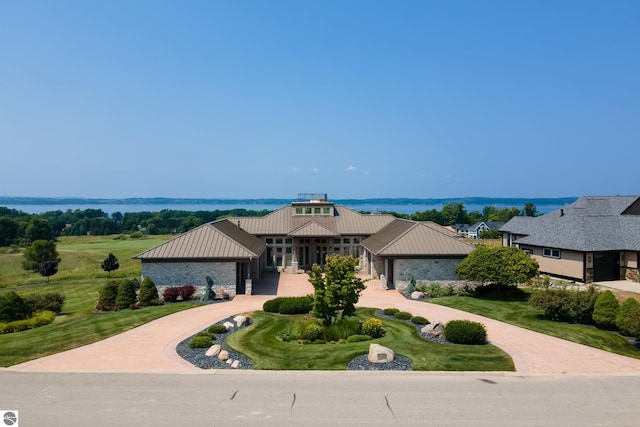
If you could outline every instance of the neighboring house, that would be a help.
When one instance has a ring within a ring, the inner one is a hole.
[[[349,255],[359,259],[362,271],[375,278],[383,277],[388,287],[403,288],[408,282],[408,274],[419,280],[456,280],[455,267],[474,248],[458,240],[457,235],[434,223],[402,220],[389,215],[377,214],[366,215],[328,201],[325,194],[319,194],[278,209],[263,217],[236,217],[205,224],[133,257],[142,261],[142,277],[149,277],[159,286],[190,284],[205,286],[207,276],[212,277],[217,288],[222,286],[229,295],[251,292],[251,279],[260,277],[265,270],[285,270],[296,273],[310,269],[313,264],[324,265],[327,255],[334,254]]]
[[[516,246],[530,253],[538,262],[542,273],[587,283],[614,280],[625,280],[640,281],[639,263],[640,251],[640,196],[605,196],[603,197],[583,197],[563,208],[538,217],[514,217],[499,229],[502,233],[504,246]]]
[[[466,231],[467,238],[479,239],[481,232],[494,229],[494,230],[498,230],[506,223],[502,222],[495,221],[491,222],[478,222],[468,227]]]
[[[444,227],[451,231],[455,232],[455,233],[464,237],[468,237],[469,225],[467,224],[451,224],[453,225],[446,226]]]

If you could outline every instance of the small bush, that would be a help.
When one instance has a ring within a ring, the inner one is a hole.
[[[13,333],[35,328],[49,324],[55,319],[56,315],[53,311],[42,311],[29,318],[24,320],[18,320],[6,323],[0,323],[0,334]]]
[[[116,309],[120,310],[121,309],[130,308],[134,303],[135,305],[137,299],[135,285],[137,281],[135,283],[133,280],[123,279],[119,285],[115,302]]]
[[[426,325],[430,323],[425,317],[419,316],[415,316],[410,319],[412,323],[416,324],[417,325]]]
[[[206,348],[210,347],[213,343],[213,341],[211,337],[206,335],[202,335],[198,334],[199,335],[194,336],[189,342],[188,346],[191,348]]]
[[[318,339],[322,336],[323,332],[323,327],[314,322],[315,323],[309,323],[305,328],[302,334],[301,338],[304,340],[314,341]]]
[[[15,291],[9,291],[0,293],[0,322],[10,322],[18,320],[24,320],[32,314],[28,306],[20,296]]]
[[[159,305],[160,302],[157,288],[152,280],[147,275],[141,283],[138,298],[141,306],[148,306]]]
[[[396,313],[400,311],[399,309],[395,308],[385,308],[383,311],[384,314],[388,316],[394,316],[395,314]]]
[[[366,335],[356,334],[357,335],[352,335],[347,338],[347,343],[353,343],[367,341],[374,339],[370,336]]]
[[[633,298],[628,298],[620,305],[616,319],[616,325],[621,333],[632,336],[636,338],[640,338],[640,303]]]
[[[487,335],[485,326],[481,323],[465,320],[452,320],[446,324],[444,331],[445,336],[448,341],[459,344],[470,344],[474,345],[485,344]]]
[[[402,311],[399,311],[394,314],[394,317],[399,320],[409,320],[414,316],[410,313]]]
[[[135,231],[129,235],[129,237],[135,239],[140,238],[144,237],[143,236],[142,232],[138,231]]]
[[[595,303],[592,317],[595,324],[598,328],[607,329],[611,330],[616,328],[616,318],[619,307],[619,303],[614,294],[610,290],[606,290],[598,297]]]
[[[342,338],[342,336],[341,331],[338,325],[333,324],[325,327],[324,326],[323,335],[324,340],[329,342],[333,341],[337,341]]]
[[[367,335],[375,339],[384,336],[385,332],[382,325],[382,320],[375,318],[369,318],[362,322],[361,328],[361,332],[363,335]]]
[[[313,344],[326,344],[326,341],[322,339],[317,339],[313,341]]]
[[[596,300],[600,294],[594,287],[590,287],[585,291],[572,291],[564,289],[556,289],[534,290],[530,297],[529,302],[532,306],[544,310],[544,316],[551,320],[577,323],[589,324],[593,322],[592,315]]]
[[[165,302],[176,302],[179,296],[180,296],[180,292],[178,287],[169,287],[164,289],[163,294],[163,298]]]
[[[310,312],[312,308],[312,301],[311,297],[307,296],[300,297],[284,297],[279,306],[279,314],[306,314]]]
[[[116,306],[116,299],[118,292],[118,283],[114,281],[109,281],[104,285],[100,291],[98,301],[96,305],[96,309],[103,311],[110,311],[115,310]]]
[[[191,299],[197,288],[193,285],[185,285],[178,288],[178,290],[179,294],[183,301],[186,301]]]
[[[214,324],[207,329],[208,332],[214,334],[222,334],[227,332],[227,327],[222,324]]]
[[[23,297],[24,302],[29,308],[29,312],[34,313],[40,311],[50,311],[60,315],[64,303],[65,297],[61,294],[53,292],[41,294],[30,294]]]
[[[278,297],[270,300],[265,301],[263,305],[263,311],[271,313],[279,313],[279,308],[281,303],[283,299],[282,297]]]

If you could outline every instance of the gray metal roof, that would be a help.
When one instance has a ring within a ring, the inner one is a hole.
[[[417,255],[428,256],[466,256],[473,250],[473,246],[458,240],[456,233],[432,222],[419,222],[397,219],[378,233],[363,240],[361,245],[376,255],[389,256],[413,256]]]
[[[221,220],[202,225],[170,240],[154,247],[135,256],[134,258],[147,260],[154,259],[247,259],[259,257],[265,247],[265,242],[241,229],[237,225],[225,220]]]
[[[501,227],[499,231],[526,236],[518,239],[516,243],[529,245],[581,251],[585,252],[630,250],[635,251],[640,251],[640,217],[637,213],[637,207],[640,203],[640,196],[605,196],[601,197],[589,196],[579,198],[576,202],[539,217],[515,217]]]

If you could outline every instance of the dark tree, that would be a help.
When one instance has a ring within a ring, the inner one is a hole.
[[[54,236],[50,225],[48,221],[37,216],[31,216],[30,221],[25,230],[25,238],[30,242],[34,242],[38,240],[53,240]]]
[[[44,261],[41,265],[39,271],[39,272],[43,277],[47,277],[47,284],[49,284],[49,282],[50,276],[55,275],[58,271],[58,261],[52,260],[48,260],[50,261]]]
[[[108,257],[102,262],[101,267],[104,271],[108,272],[108,275],[110,279],[110,271],[114,271],[119,269],[119,264],[117,259],[116,256],[111,253],[109,253]]]
[[[528,202],[530,203],[526,203],[524,207],[524,215],[527,216],[533,217],[537,216],[537,209],[534,203]]]
[[[19,226],[18,221],[12,218],[8,217],[0,217],[0,246],[9,246],[15,242],[18,238],[19,234]]]
[[[22,267],[27,270],[38,272],[43,262],[48,261],[55,261],[60,262],[60,258],[56,248],[56,244],[54,241],[44,240],[36,240],[32,245],[25,249],[23,256]]]

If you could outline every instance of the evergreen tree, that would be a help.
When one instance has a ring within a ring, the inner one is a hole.
[[[139,301],[141,306],[149,306],[159,304],[159,297],[158,293],[157,288],[152,280],[148,276],[145,277],[140,286],[139,297]]]
[[[123,279],[118,287],[117,296],[116,295],[115,306],[116,310],[124,309],[128,308],[135,303],[137,299],[136,294],[135,287],[135,283],[132,281],[127,279]]]
[[[102,262],[101,266],[104,271],[108,272],[108,276],[110,279],[110,272],[119,269],[119,264],[117,259],[116,256],[111,253],[109,253],[108,257]]]
[[[598,298],[595,303],[592,317],[596,326],[603,329],[616,329],[616,317],[618,313],[619,303],[614,294],[609,290],[605,290]]]

